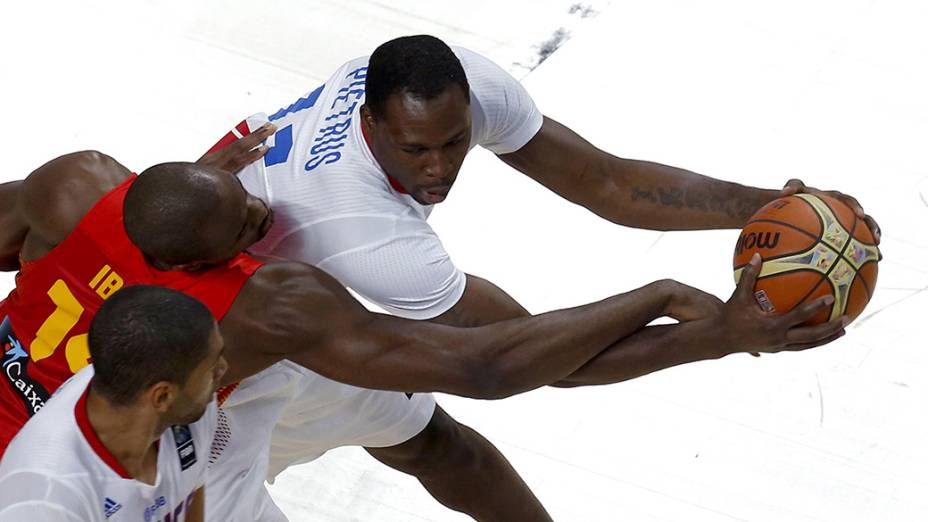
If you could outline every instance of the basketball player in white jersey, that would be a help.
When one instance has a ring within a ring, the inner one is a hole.
[[[206,470],[216,417],[215,391],[227,366],[222,354],[223,344],[212,315],[202,303],[180,292],[161,287],[138,285],[118,291],[102,305],[91,324],[88,341],[94,364],[76,373],[20,431],[9,446],[0,465],[0,521],[5,522],[171,522],[204,520]]]
[[[617,158],[599,150],[560,124],[542,115],[522,85],[486,58],[462,48],[451,48],[431,36],[398,38],[379,47],[372,56],[350,61],[338,69],[325,84],[273,115],[257,115],[239,124],[213,150],[272,121],[277,129],[264,158],[239,173],[245,188],[272,205],[278,218],[267,236],[249,250],[308,262],[321,268],[370,301],[398,316],[471,327],[527,315],[527,311],[492,283],[457,270],[427,220],[433,205],[445,200],[467,152],[478,145],[568,199],[618,224],[657,229],[739,228],[754,211],[780,195],[808,189],[795,179],[782,191],[764,190],[723,182],[667,166]],[[436,410],[432,397],[415,393],[408,401],[400,394],[367,390],[339,384],[296,367],[291,378],[265,376],[261,387],[253,377],[251,393],[242,388],[229,399],[232,430],[274,421],[275,412],[267,408],[249,414],[234,407],[260,395],[276,393],[283,410],[274,430],[268,475],[271,479],[290,464],[311,460],[337,445],[362,445],[382,461],[414,474],[443,452],[437,446],[401,467],[403,449],[436,427],[426,424]],[[607,352],[559,384],[565,386],[614,382],[654,371],[662,347],[687,345],[683,332],[666,325],[642,329],[631,341],[641,349],[638,371],[620,362],[635,350]],[[778,328],[779,342],[794,337],[808,338],[808,331],[795,322]],[[856,200],[834,193],[844,200],[862,214]],[[243,439],[253,444],[264,436],[257,435]],[[505,488],[487,487],[489,491],[505,492]],[[830,342],[831,336],[808,345]]]

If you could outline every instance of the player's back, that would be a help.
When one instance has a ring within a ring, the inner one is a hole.
[[[93,372],[92,367],[87,367],[62,386],[41,413],[27,423],[9,446],[0,464],[0,522],[28,520],[43,522],[47,520],[111,522],[145,520],[151,522],[174,520],[186,510],[193,493],[203,484],[207,463],[206,453],[211,440],[216,416],[215,402],[211,404],[202,418],[192,425],[168,429],[161,437],[156,482],[151,485],[132,479],[98,438],[87,417],[86,398]]]

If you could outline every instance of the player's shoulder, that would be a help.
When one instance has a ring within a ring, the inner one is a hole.
[[[91,520],[95,518],[86,499],[92,498],[93,488],[87,474],[76,474],[63,471],[28,469],[23,469],[10,473],[0,474],[0,520],[26,520],[18,515],[29,515],[28,520],[36,520],[42,521],[57,520],[69,522],[77,520]]]
[[[75,417],[75,399],[59,392],[56,396],[52,397],[40,411],[25,424],[6,449],[0,470],[23,469],[41,470],[46,469],[51,472],[74,471],[81,468],[81,456],[86,448]],[[64,390],[66,394],[74,390]]]
[[[9,475],[27,476],[35,478],[40,476],[57,477],[82,476],[88,473],[82,464],[84,450],[79,439],[80,434],[74,421],[62,415],[45,415],[36,417],[24,426],[6,449],[0,469],[0,479],[6,480]]]
[[[468,81],[472,81],[472,76],[477,76],[477,80],[487,77],[491,79],[496,78],[510,78],[511,76],[498,64],[488,57],[480,53],[464,47],[458,46],[451,46],[451,49],[458,58],[468,77]]]
[[[124,181],[132,173],[110,156],[97,151],[80,151],[58,157],[46,163],[31,173],[25,180],[19,196],[18,206],[33,230],[52,242],[60,241],[69,233],[101,197]]]
[[[331,329],[331,317],[338,317],[345,307],[340,294],[348,294],[333,279],[320,270],[304,263],[281,261],[264,265],[251,277],[220,324],[229,361],[235,360],[237,366],[231,366],[228,379],[241,379],[256,372],[253,367],[266,367],[268,358],[278,360],[290,352],[311,346],[323,335]]]
[[[110,156],[98,151],[87,150],[62,155],[47,162],[31,173],[25,180],[25,186],[35,192],[46,194],[68,193],[73,197],[85,193],[98,193],[110,190],[126,179],[131,173],[128,169]]]
[[[223,320],[224,333],[227,326],[239,327],[246,326],[272,336],[283,335],[295,328],[305,330],[309,326],[307,320],[337,314],[344,289],[337,281],[323,270],[304,263],[292,261],[281,261],[265,264],[249,280],[227,317],[233,324],[227,325],[227,318]]]

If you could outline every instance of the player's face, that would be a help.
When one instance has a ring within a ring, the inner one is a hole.
[[[224,354],[222,338],[218,331],[218,327],[214,327],[209,339],[208,351],[206,356],[191,373],[179,394],[172,416],[175,424],[189,424],[195,422],[201,417],[212,400],[228,367]]]
[[[209,174],[217,176],[217,182],[221,202],[215,217],[203,231],[203,240],[213,246],[210,251],[214,252],[208,259],[202,260],[202,265],[220,264],[231,259],[255,243],[266,235],[272,226],[274,217],[272,211],[264,201],[250,194],[246,191],[237,177],[221,171],[216,171]]]
[[[469,147],[471,131],[471,116],[468,97],[458,85],[450,85],[441,95],[429,100],[421,100],[402,93],[394,94],[388,99],[384,116],[378,120],[365,110],[364,121],[374,155],[384,170],[397,181],[418,202],[426,205],[439,203],[445,199],[458,174]]]

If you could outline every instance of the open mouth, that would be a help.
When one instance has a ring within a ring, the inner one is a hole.
[[[449,185],[442,185],[429,188],[422,190],[423,198],[431,204],[438,203],[445,200],[450,190],[451,186]]]

